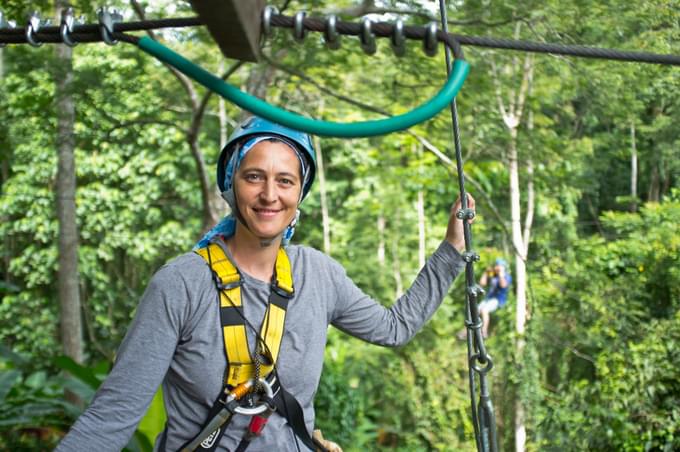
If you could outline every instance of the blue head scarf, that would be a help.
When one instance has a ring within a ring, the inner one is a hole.
[[[247,140],[240,144],[232,154],[227,164],[225,174],[225,189],[222,195],[231,208],[231,212],[219,222],[198,241],[193,250],[205,247],[216,237],[220,237],[224,239],[231,237],[235,234],[237,218],[234,213],[237,208],[233,188],[234,177],[242,161],[250,150],[257,144],[263,141],[276,141],[284,143],[294,150],[296,155],[299,159],[302,171],[302,182],[301,186],[304,187],[310,175],[309,164],[307,160],[294,143],[280,136],[270,135],[258,135]],[[282,246],[287,246],[292,238],[300,215],[300,210],[298,209],[294,218],[290,225],[284,230],[282,238]],[[298,205],[303,195],[302,189]]]

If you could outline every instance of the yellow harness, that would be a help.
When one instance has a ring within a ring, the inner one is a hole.
[[[265,342],[258,341],[258,354],[265,358],[266,363],[257,358],[253,360],[248,346],[241,294],[241,275],[228,257],[221,243],[214,242],[195,251],[203,257],[212,270],[220,296],[220,316],[224,342],[224,348],[227,360],[227,370],[225,374],[225,384],[234,387],[251,379],[257,375],[261,377],[267,376],[272,370],[278,356],[283,335],[287,306],[294,293],[290,260],[282,247],[278,251],[269,300],[260,332],[260,337]]]

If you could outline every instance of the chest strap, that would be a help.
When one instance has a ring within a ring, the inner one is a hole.
[[[259,343],[256,349],[261,356],[253,361],[247,339],[241,292],[242,279],[238,270],[228,257],[221,243],[213,242],[206,247],[198,249],[196,253],[202,256],[211,268],[220,296],[220,315],[227,366],[225,381],[226,386],[235,387],[251,379],[257,374],[264,377],[271,372],[278,356],[284,331],[286,312],[290,300],[294,294],[291,266],[288,256],[282,247],[278,251],[268,304],[260,331],[260,337],[265,341],[262,348]]]

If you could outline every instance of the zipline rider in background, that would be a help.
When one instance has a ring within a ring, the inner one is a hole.
[[[369,297],[351,281],[340,264],[313,248],[289,244],[299,217],[298,207],[311,188],[316,168],[316,156],[310,136],[255,117],[247,120],[235,130],[218,159],[218,187],[233,210],[197,244],[195,251],[172,260],[155,274],[145,292],[110,373],[90,404],[58,446],[56,451],[117,451],[125,447],[161,383],[168,423],[156,440],[154,451],[192,450],[205,450],[300,451],[318,447],[309,437],[314,425],[313,399],[320,379],[329,323],[357,338],[382,346],[398,346],[407,343],[432,316],[465,263],[460,254],[464,249],[463,224],[455,215],[460,208],[460,199],[452,207],[445,238],[428,260],[409,289],[388,309]],[[213,426],[218,413],[227,413],[226,423],[216,430]],[[238,414],[254,407],[267,408],[257,415]],[[474,199],[468,197],[469,208],[474,209]],[[252,391],[243,397],[244,389]]]
[[[488,268],[480,278],[479,286],[488,287],[485,299],[478,307],[483,320],[482,333],[484,338],[488,337],[488,330],[490,322],[490,313],[502,308],[506,303],[510,285],[512,280],[511,276],[507,270],[507,262],[501,258],[497,258],[494,263],[493,267]]]

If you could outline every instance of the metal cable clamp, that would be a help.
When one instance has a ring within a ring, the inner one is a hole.
[[[123,19],[122,15],[115,9],[110,11],[102,6],[97,12],[102,40],[108,45],[115,45],[118,41],[113,36],[115,24],[122,21]]]
[[[8,29],[15,28],[17,24],[13,21],[7,21],[4,16],[4,15],[1,10],[0,13],[0,29]],[[0,47],[5,47],[7,43],[0,43]]]
[[[63,10],[61,14],[60,29],[60,35],[64,44],[70,47],[75,47],[78,43],[72,39],[71,35],[73,32],[73,28],[77,23],[74,16],[73,8],[70,7]]]
[[[278,14],[277,8],[273,6],[266,6],[262,14],[262,33],[264,37],[270,37],[272,34],[272,30],[271,19],[273,14]]]
[[[394,53],[397,57],[401,57],[405,55],[406,50],[405,43],[406,39],[404,35],[404,24],[401,19],[397,19],[393,26],[393,32],[390,38],[390,44],[392,49]]]
[[[377,48],[376,43],[375,35],[372,31],[372,21],[367,17],[363,17],[361,23],[361,31],[360,35],[361,47],[366,54],[371,55],[375,53]]]
[[[34,47],[40,47],[42,44],[42,42],[38,42],[35,38],[34,34],[37,33],[43,24],[41,20],[38,12],[34,11],[29,15],[28,22],[25,33],[27,42]]]
[[[340,48],[341,44],[340,39],[340,35],[336,29],[337,21],[337,15],[329,15],[326,20],[326,27],[324,31],[324,38],[325,42],[329,49],[336,50]]]
[[[427,56],[432,57],[436,55],[438,49],[438,45],[437,34],[438,27],[436,22],[430,22],[426,28],[426,32],[425,36],[423,40],[423,50]]]
[[[295,14],[294,19],[294,26],[293,31],[294,37],[296,41],[301,42],[305,39],[306,35],[306,31],[304,27],[304,20],[307,13],[303,11],[300,11]]]

